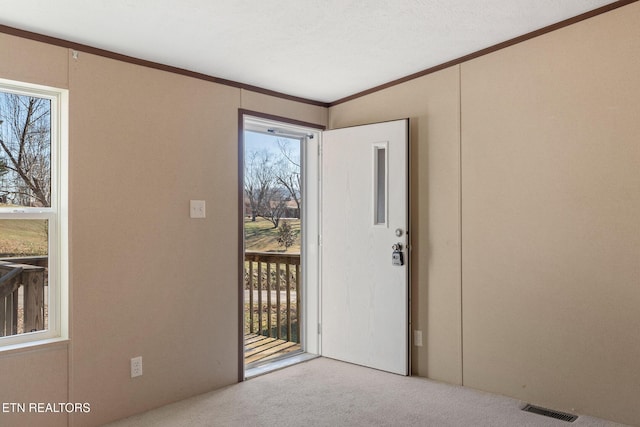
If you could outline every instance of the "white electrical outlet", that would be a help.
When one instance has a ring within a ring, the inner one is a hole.
[[[418,347],[422,347],[423,346],[422,331],[420,330],[414,330],[414,345]]]
[[[190,217],[193,218],[205,218],[206,216],[206,205],[204,200],[190,200]]]
[[[139,356],[131,359],[131,378],[142,376],[143,372],[142,362],[142,358],[143,357]]]

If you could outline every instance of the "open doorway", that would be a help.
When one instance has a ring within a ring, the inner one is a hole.
[[[318,126],[240,110],[241,200],[241,290],[240,295],[241,315],[241,380],[308,357],[307,355],[318,353],[317,334],[309,325],[317,325],[318,304],[317,299],[317,241],[317,144],[320,130]]]

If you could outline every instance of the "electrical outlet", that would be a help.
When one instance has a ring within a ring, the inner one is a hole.
[[[423,346],[422,331],[420,330],[414,330],[414,345],[418,347],[422,347]]]
[[[190,200],[190,217],[193,218],[206,218],[206,205],[204,200]]]
[[[131,378],[142,376],[143,372],[142,362],[142,358],[143,357],[139,356],[131,359]]]

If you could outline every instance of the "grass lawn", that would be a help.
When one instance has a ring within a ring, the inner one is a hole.
[[[46,220],[27,220],[23,219],[15,220],[8,220],[4,219],[0,221],[0,256],[4,257],[15,256],[28,256],[47,255],[47,247]]]
[[[244,226],[245,230],[245,248],[249,251],[272,252],[284,252],[285,247],[278,244],[278,229],[273,228],[273,224],[268,220],[261,218],[257,218],[253,223],[250,218],[245,218]],[[287,253],[300,253],[300,219],[281,219],[280,224],[284,221],[289,222],[296,236],[295,243],[286,250]]]

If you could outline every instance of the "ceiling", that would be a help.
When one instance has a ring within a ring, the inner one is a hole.
[[[0,24],[208,75],[321,102],[331,102],[432,67],[614,2],[609,0],[221,0],[3,0]]]

